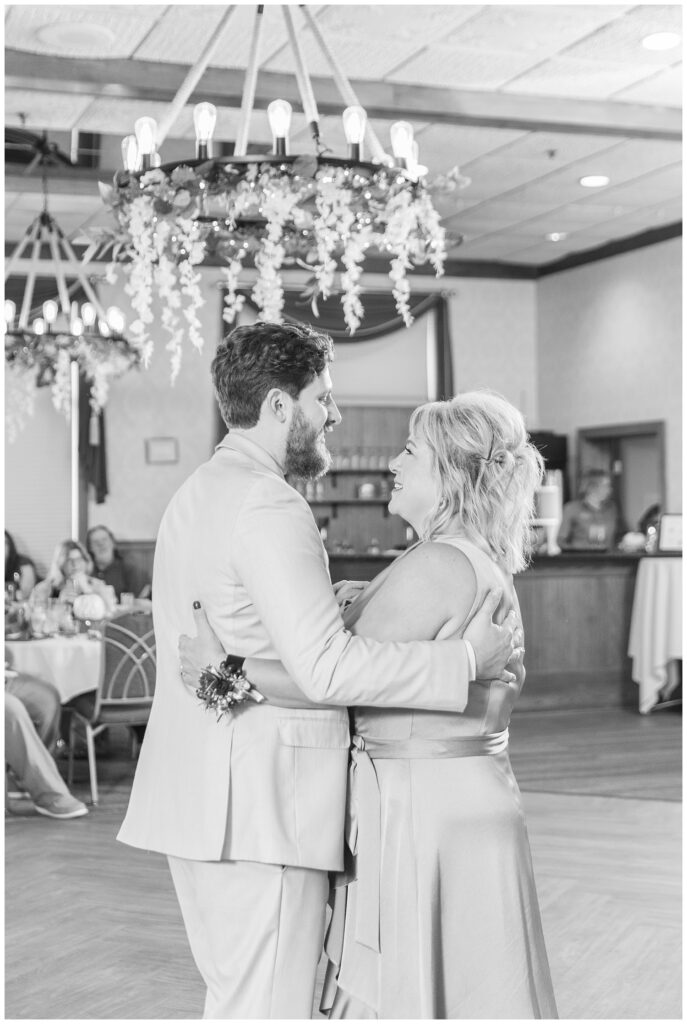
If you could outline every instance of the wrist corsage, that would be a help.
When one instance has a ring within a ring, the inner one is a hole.
[[[243,660],[229,655],[218,667],[208,666],[201,673],[196,695],[206,708],[215,712],[218,721],[237,705],[249,700],[260,703],[266,699],[250,682],[243,669]]]

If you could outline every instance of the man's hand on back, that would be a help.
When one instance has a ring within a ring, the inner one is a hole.
[[[507,667],[512,658],[516,661],[522,654],[523,633],[521,624],[515,611],[511,611],[500,626],[493,622],[493,616],[497,609],[502,597],[502,590],[496,589],[489,592],[464,633],[464,638],[472,644],[476,660],[476,678],[481,679],[500,679],[506,682],[514,682],[516,677]],[[515,662],[511,667],[516,668]]]

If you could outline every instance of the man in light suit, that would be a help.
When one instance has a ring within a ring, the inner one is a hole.
[[[308,504],[285,480],[285,472],[314,479],[329,467],[324,433],[340,421],[329,373],[332,341],[305,325],[258,324],[237,328],[219,348],[212,367],[215,390],[229,432],[208,462],[197,469],[172,498],[160,525],[154,562],[153,609],[158,659],[156,691],[120,841],[167,855],[193,955],[207,986],[205,1018],[309,1018],[323,937],[329,872],[343,868],[343,832],[349,736],[346,705],[387,705],[462,710],[471,678],[501,676],[511,651],[511,631],[491,624],[492,609],[477,618],[466,642],[455,638],[435,642],[381,643],[350,635],[344,627],[328,573],[326,553]],[[193,632],[192,598],[199,598],[224,649],[240,656],[280,660],[307,699],[242,707],[218,722],[182,680],[177,653],[179,634]]]

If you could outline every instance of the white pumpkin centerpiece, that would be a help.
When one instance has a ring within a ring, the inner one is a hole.
[[[82,622],[103,620],[107,614],[107,609],[105,601],[100,595],[92,593],[93,594],[83,594],[76,597],[73,604],[73,616]]]

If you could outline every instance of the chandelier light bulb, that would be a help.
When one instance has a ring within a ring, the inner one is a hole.
[[[82,320],[78,317],[73,317],[70,326],[71,334],[78,337],[82,335],[84,330],[84,325]]]
[[[137,140],[135,135],[127,135],[123,140],[121,145],[123,165],[125,170],[131,173],[139,170],[139,153]]]
[[[91,327],[95,324],[96,316],[96,310],[93,304],[89,303],[84,303],[81,310],[81,318],[85,327]]]
[[[56,301],[52,300],[48,300],[43,303],[43,318],[46,324],[50,326],[55,323],[58,313],[58,305]]]
[[[390,128],[390,136],[393,154],[398,162],[402,162],[404,166],[412,157],[413,131],[412,125],[408,122],[404,121],[399,121],[392,124]]]
[[[275,155],[286,155],[286,143],[291,122],[292,110],[291,104],[284,100],[278,99],[269,104],[267,110],[268,118],[270,126],[274,139],[274,151]]]
[[[33,323],[33,332],[37,335],[41,335],[45,333],[45,324],[43,318],[36,318]]]
[[[149,169],[152,165],[152,158],[155,153],[156,146],[157,124],[155,120],[151,117],[144,116],[136,120],[134,127],[141,164],[141,169],[145,171]]]
[[[113,333],[121,335],[124,331],[125,327],[125,319],[123,314],[119,308],[115,306],[110,306],[106,312],[106,320]]]
[[[361,106],[349,106],[344,111],[342,117],[345,136],[349,146],[349,158],[353,160],[361,160],[361,149],[365,133],[367,118],[366,112]]]
[[[16,303],[12,300],[5,300],[4,307],[4,316],[7,327],[11,326],[15,318],[16,312]]]
[[[98,322],[99,331],[101,335],[105,337],[109,337],[112,332],[108,324],[105,320],[101,319]]]
[[[407,167],[413,178],[417,180],[428,173],[428,169],[426,166],[419,164],[419,146],[417,141],[413,140],[411,148],[411,154],[407,161]]]
[[[217,109],[213,104],[206,102],[195,105],[193,116],[196,138],[196,150],[198,159],[206,159],[211,155],[210,146],[215,128],[217,117]]]

